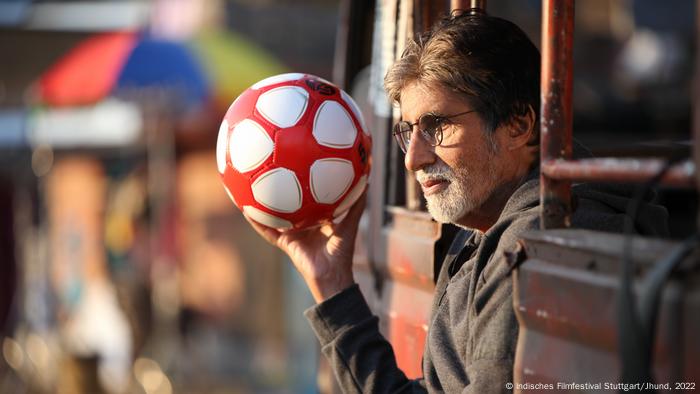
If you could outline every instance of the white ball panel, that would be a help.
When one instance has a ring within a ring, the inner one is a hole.
[[[352,146],[355,141],[357,132],[350,116],[344,108],[336,101],[329,100],[322,103],[318,109],[315,117],[313,129],[313,135],[319,144],[334,148],[347,148]]]
[[[301,79],[305,74],[301,73],[286,73],[266,78],[258,82],[251,86],[251,88],[256,90],[262,87],[283,82]]]
[[[332,222],[336,224],[340,223],[347,215],[349,212],[350,211],[346,210],[336,217],[333,218]]]
[[[283,86],[263,93],[258,99],[256,106],[257,110],[269,121],[279,127],[283,128],[290,127],[296,124],[304,113],[308,103],[308,92],[301,87],[291,86]]]
[[[349,105],[354,114],[359,121],[364,133],[369,135],[369,130],[368,130],[363,116],[361,111],[360,111],[359,107],[352,97],[348,94],[345,91],[341,90],[341,96]]]
[[[335,203],[347,190],[351,184],[354,177],[354,172],[351,161],[335,158],[316,160],[310,168],[310,185],[312,194],[315,200],[320,203],[329,204]]]
[[[361,195],[364,190],[367,183],[367,175],[363,175],[358,181],[351,191],[347,195],[334,211],[333,216],[338,217],[349,209],[357,200]]]
[[[226,161],[227,141],[228,137],[229,125],[226,119],[224,119],[220,126],[220,127],[217,139],[216,154],[217,165],[219,173],[223,174],[225,170],[226,166]]]
[[[277,168],[263,174],[254,181],[251,187],[254,197],[258,202],[267,208],[277,212],[290,213],[297,211],[302,206],[302,194],[300,184],[295,174],[290,170],[283,168]]]
[[[255,221],[259,223],[272,228],[281,229],[288,229],[293,227],[292,223],[286,220],[267,213],[252,206],[244,206],[243,210],[246,215]]]
[[[229,153],[233,167],[237,170],[242,173],[253,170],[263,163],[271,154],[274,148],[274,143],[262,126],[255,122],[249,119],[245,119],[235,126],[229,141]]]

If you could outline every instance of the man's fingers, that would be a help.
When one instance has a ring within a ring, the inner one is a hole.
[[[291,230],[284,232],[268,227],[257,222],[244,213],[244,217],[258,234],[271,244],[279,247],[283,247],[280,243],[280,238],[284,236],[286,237],[283,243],[287,243],[293,240],[303,238],[311,232],[318,231],[326,237],[330,237],[341,228],[343,233],[356,233],[360,218],[366,204],[367,196],[366,190],[349,210],[343,219],[337,225],[327,224],[317,228],[297,230]]]
[[[350,209],[349,216],[354,216],[360,217],[365,207],[367,199],[367,190],[365,190],[361,195],[360,197],[353,205]]]
[[[331,237],[334,233],[335,232],[334,227],[332,223],[328,223],[321,226],[319,230],[326,238]]]
[[[337,225],[341,227],[350,226],[350,230],[353,232],[356,232],[359,225],[359,221],[365,207],[367,199],[367,191],[365,190],[357,201],[353,205],[346,216],[346,217]]]

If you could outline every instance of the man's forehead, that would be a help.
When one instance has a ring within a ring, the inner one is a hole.
[[[404,87],[401,91],[399,107],[402,117],[405,120],[416,118],[425,113],[429,112],[444,113],[467,110],[471,109],[465,99],[442,84],[428,83],[412,82]]]
[[[400,92],[401,102],[403,102],[406,95],[424,95],[428,96],[440,91],[444,89],[440,84],[418,80],[414,80],[404,85]]]

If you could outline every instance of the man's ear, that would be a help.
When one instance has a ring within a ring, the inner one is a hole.
[[[509,150],[513,150],[528,144],[534,138],[536,133],[535,129],[537,122],[535,111],[529,104],[526,111],[522,114],[516,115],[509,121],[508,134],[508,142],[507,146]]]

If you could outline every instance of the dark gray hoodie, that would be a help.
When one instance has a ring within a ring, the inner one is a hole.
[[[377,317],[372,314],[358,287],[354,286],[307,310],[305,314],[320,341],[323,353],[328,358],[343,391],[349,393],[411,393],[415,392],[482,393],[510,392],[505,384],[511,382],[518,330],[512,303],[512,285],[505,253],[515,251],[517,241],[522,233],[539,227],[539,176],[534,171],[509,199],[496,223],[484,234],[476,232],[455,237],[466,241],[456,259],[444,262],[438,277],[423,358],[423,378],[411,381],[398,369],[390,343],[379,333]],[[576,185],[572,188],[576,209],[572,217],[572,227],[620,233],[623,228],[624,214],[631,196],[630,189],[617,186]],[[642,206],[635,228],[639,234],[656,236],[667,236],[667,214],[665,208],[647,203]],[[461,245],[453,245],[458,251]]]

